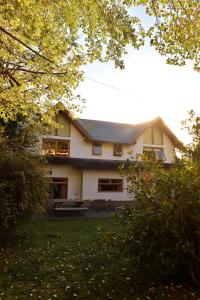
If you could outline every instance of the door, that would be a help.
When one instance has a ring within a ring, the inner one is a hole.
[[[51,194],[53,199],[67,199],[68,197],[68,178],[52,178],[51,190]]]

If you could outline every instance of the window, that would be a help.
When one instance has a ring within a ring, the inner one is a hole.
[[[66,178],[52,178],[51,189],[51,194],[53,199],[67,199],[68,195],[68,179]]]
[[[55,140],[47,139],[43,139],[43,143],[42,150],[43,155],[49,155],[60,156],[64,156],[68,157],[69,155],[69,150],[70,146],[69,141],[61,140]]]
[[[145,131],[143,138],[143,143],[146,144],[163,145],[163,134],[162,130],[159,127],[153,126],[149,128]]]
[[[164,152],[162,148],[158,148],[144,147],[143,152],[143,153],[147,158],[148,159],[154,159],[156,158],[157,160],[164,161],[165,159],[165,157]]]
[[[98,179],[98,192],[122,192],[123,188],[123,180],[121,179]]]
[[[92,146],[92,154],[95,155],[101,155],[102,153],[102,147],[101,143],[93,143]]]
[[[114,144],[113,149],[113,155],[116,156],[122,156],[123,153],[123,149],[122,144]]]

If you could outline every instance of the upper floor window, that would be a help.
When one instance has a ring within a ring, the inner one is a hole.
[[[151,147],[153,148],[149,147],[144,147],[143,152],[143,153],[147,158],[148,159],[154,159],[156,158],[158,160],[163,161],[165,160],[165,156],[164,152],[162,148],[157,148]]]
[[[113,149],[113,155],[116,156],[122,156],[123,153],[123,149],[122,144],[114,144]]]
[[[123,180],[121,179],[98,179],[98,192],[122,192],[123,190]]]
[[[92,154],[95,155],[101,155],[102,153],[102,144],[100,143],[93,143],[92,146]]]
[[[70,135],[70,123],[66,118],[63,113],[60,112],[56,117],[55,121],[58,125],[58,127],[52,127],[50,133],[50,134],[54,136],[58,136],[69,137]]]
[[[64,156],[67,157],[69,156],[70,145],[69,141],[63,140],[44,139],[43,138],[42,152],[45,155]]]
[[[143,138],[143,143],[145,144],[162,145],[163,145],[163,133],[161,129],[160,128],[155,126],[152,126],[148,128],[145,132]]]

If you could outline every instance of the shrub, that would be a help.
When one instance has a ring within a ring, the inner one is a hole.
[[[128,259],[128,263],[132,265],[133,270],[138,272],[144,278],[152,280],[161,279],[183,278],[191,276],[192,280],[199,286],[200,280],[199,272],[200,266],[200,179],[198,173],[198,168],[188,166],[181,164],[167,171],[162,168],[159,164],[146,162],[134,165],[125,172],[129,175],[137,173],[140,180],[131,180],[129,186],[129,192],[134,199],[134,207],[129,209],[123,209],[117,217],[118,221],[122,223],[124,228],[123,232],[115,236],[106,234],[107,244],[113,247],[118,255],[122,255]]]
[[[44,210],[44,203],[48,196],[47,192],[48,190],[48,182],[46,177],[44,163],[41,158],[29,153],[14,153],[11,151],[4,151],[3,155],[0,155],[0,199],[1,203],[0,210],[0,225],[1,231],[10,231],[17,223],[23,219],[26,219]]]
[[[192,144],[180,147],[181,158],[175,160],[174,165],[167,169],[161,162],[156,161],[156,157],[152,157],[150,161],[143,157],[143,161],[133,163],[127,167],[123,167],[122,171],[129,181],[128,191],[134,202],[133,208],[121,210],[116,219],[123,224],[123,231],[115,236],[107,232],[104,233],[105,244],[112,247],[112,253],[116,253],[125,257],[134,272],[138,272],[143,279],[153,280],[157,279],[162,280],[176,278],[191,278],[199,288],[200,286],[200,181],[200,117],[197,117],[192,110],[188,119],[183,124],[188,131],[192,138]]]
[[[1,201],[0,210],[0,233],[2,238],[10,234],[15,229],[17,224],[23,220],[31,218],[38,213],[44,210],[45,202],[48,197],[49,184],[46,175],[46,168],[44,159],[37,154],[31,151],[35,147],[37,140],[35,133],[27,123],[23,122],[16,122],[18,121],[2,126],[3,130],[0,137],[0,203]]]

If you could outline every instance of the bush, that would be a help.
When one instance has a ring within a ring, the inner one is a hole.
[[[2,127],[3,129],[0,136],[0,200],[1,204],[0,207],[0,233],[2,238],[9,235],[15,229],[17,224],[23,220],[31,218],[44,210],[45,202],[48,197],[49,184],[46,175],[47,171],[44,159],[33,151],[37,143],[37,137],[35,132],[32,127],[23,120],[21,122],[17,121],[6,124],[2,123]]]
[[[1,203],[0,210],[0,225],[1,231],[10,231],[17,223],[23,219],[27,219],[44,210],[44,203],[48,196],[47,192],[48,190],[48,182],[45,171],[44,163],[40,157],[27,153],[14,153],[11,151],[4,151],[3,155],[0,155],[0,199]]]
[[[156,161],[156,157],[152,157],[150,162],[147,158],[143,157],[143,161],[138,161],[122,168],[122,172],[127,178],[129,182],[128,191],[134,202],[133,208],[121,210],[116,219],[123,224],[123,232],[114,236],[112,233],[104,232],[105,245],[112,246],[112,253],[125,257],[132,270],[144,278],[152,280],[158,279],[163,280],[175,278],[178,279],[191,278],[196,285],[200,288],[200,186],[200,119],[192,110],[187,120],[183,122],[183,126],[190,133],[193,142],[187,146],[179,145],[179,150],[181,155],[180,159],[175,159],[174,165],[167,169],[161,162]]]
[[[130,179],[133,174],[138,174],[138,180],[130,180],[129,189],[130,194],[134,200],[134,207],[129,209],[122,209],[117,217],[119,222],[123,224],[124,231],[115,236],[106,234],[107,244],[112,246],[117,254],[126,257],[133,270],[139,272],[140,276],[149,280],[163,280],[175,278],[183,279],[190,277],[198,285],[200,285],[200,274],[199,276],[200,263],[200,178],[198,174],[198,168],[194,166],[189,166],[183,163],[180,163],[169,170],[165,170],[161,165],[153,162],[144,162],[132,166],[125,172]]]

